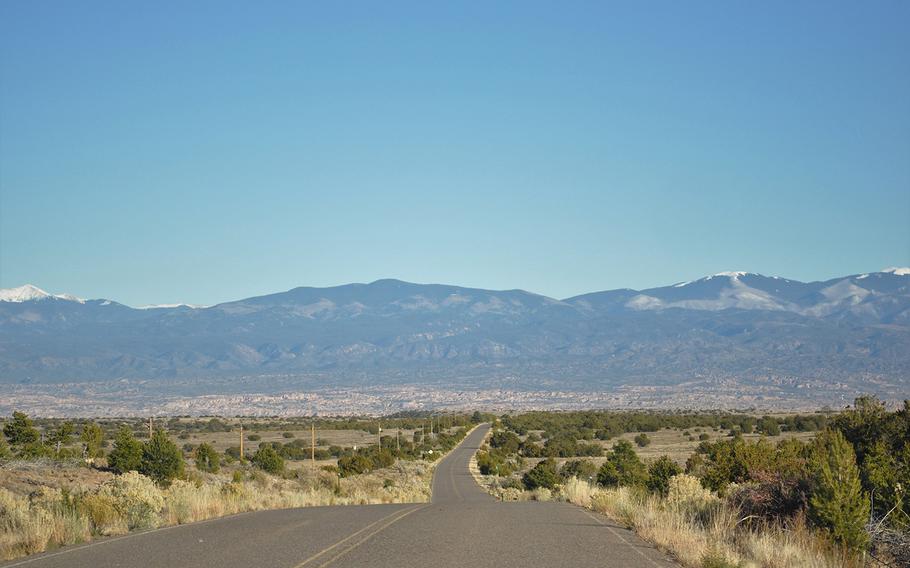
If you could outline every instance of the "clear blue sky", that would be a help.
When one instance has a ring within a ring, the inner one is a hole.
[[[139,304],[183,301],[204,304],[307,285],[320,286],[388,277],[494,288],[523,288],[558,297],[602,289],[662,285],[724,270],[744,270],[811,280],[910,264],[910,9],[909,2],[452,2],[264,2],[3,2],[0,11],[0,288],[33,283],[48,290]]]

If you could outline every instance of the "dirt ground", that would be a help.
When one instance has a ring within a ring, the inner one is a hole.
[[[27,495],[43,487],[77,489],[91,489],[114,477],[112,473],[98,470],[74,463],[53,462],[49,460],[39,460],[34,462],[18,461],[9,462],[0,467],[0,486],[14,493]]]

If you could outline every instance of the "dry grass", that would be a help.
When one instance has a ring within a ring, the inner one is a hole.
[[[691,568],[714,566],[778,568],[850,568],[860,565],[832,547],[798,520],[786,526],[770,524],[747,526],[736,510],[710,492],[702,488],[697,479],[685,474],[673,478],[669,496],[664,499],[629,488],[606,489],[594,487],[585,481],[572,480],[561,489],[561,498],[601,513],[636,531],[642,538],[675,557],[682,565]]]
[[[422,502],[429,501],[433,465],[423,462],[399,462],[390,468],[348,478],[339,478],[335,473],[319,470],[292,480],[274,477],[255,470],[246,471],[241,481],[235,481],[227,475],[205,475],[194,482],[179,480],[166,489],[160,489],[149,479],[135,472],[113,477],[97,488],[70,494],[55,488],[44,488],[27,496],[0,487],[0,559],[7,560],[68,544],[89,541],[95,536],[123,534],[130,530],[188,523],[247,511],[329,505]]]
[[[700,443],[698,439],[699,434],[707,434],[711,442],[724,439],[729,439],[729,430],[721,430],[715,431],[710,428],[672,429],[664,429],[654,432],[645,432],[652,443],[644,447],[638,447],[633,440],[640,432],[625,433],[613,439],[600,442],[607,453],[619,439],[626,440],[633,444],[634,449],[640,458],[645,461],[666,455],[681,465],[694,453]],[[817,432],[783,432],[776,436],[764,436],[756,433],[743,435],[744,439],[754,441],[764,438],[774,445],[783,439],[795,438],[805,442],[813,439]],[[690,440],[682,432],[689,431],[694,439]]]

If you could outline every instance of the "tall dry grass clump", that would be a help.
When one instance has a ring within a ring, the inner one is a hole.
[[[751,524],[741,517],[738,510],[701,485],[697,478],[683,474],[671,478],[666,499],[631,487],[605,488],[597,487],[584,480],[572,479],[561,487],[561,497],[571,503],[597,511],[632,529],[644,539],[673,556],[683,565],[690,568],[731,567],[794,568],[851,568],[854,562],[838,553],[824,540],[798,520],[786,526],[771,523]]]
[[[569,502],[585,508],[590,508],[592,504],[592,499],[594,495],[594,487],[589,483],[574,477],[566,482],[562,488],[562,496]]]
[[[4,488],[0,488],[0,550],[4,559],[13,558],[17,556],[44,551],[50,536],[50,530],[49,515],[38,509],[33,510],[27,498],[12,493]]]
[[[88,518],[79,510],[77,497],[62,492],[58,489],[40,488],[28,497],[14,494],[6,489],[0,488],[0,557],[7,559],[46,550],[49,543],[60,544],[74,544],[91,539],[91,524]]]

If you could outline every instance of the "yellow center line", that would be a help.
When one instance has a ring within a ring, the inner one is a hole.
[[[294,568],[301,568],[309,564],[350,540],[369,530],[373,527],[392,517],[399,515],[403,512],[398,510],[373,522],[343,539],[313,555],[295,566]],[[405,511],[404,516],[422,507],[423,505]],[[399,519],[395,519],[391,522],[394,522]]]
[[[319,568],[325,568],[339,559],[343,556],[362,545],[374,536],[409,515],[430,505],[426,504],[412,509],[386,523],[340,552],[336,555],[319,566]]]

